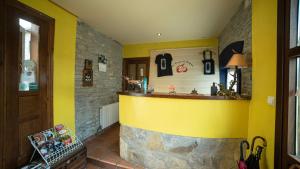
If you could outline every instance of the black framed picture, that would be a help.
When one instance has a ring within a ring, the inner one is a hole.
[[[82,77],[82,86],[86,87],[89,86],[93,86],[93,69],[92,71],[93,64],[92,60],[86,59],[85,59],[84,63],[84,67]]]
[[[92,64],[93,66],[92,61],[93,60],[86,59],[85,58],[84,69],[92,69]]]
[[[83,72],[82,82],[82,86],[86,87],[87,86],[93,86],[93,70],[91,69],[84,69]]]
[[[214,61],[212,57],[212,51],[210,50],[206,50],[204,51],[203,52],[203,59],[202,61],[204,65],[204,74],[207,75],[215,74],[215,66]]]

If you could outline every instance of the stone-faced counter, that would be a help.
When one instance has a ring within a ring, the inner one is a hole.
[[[120,121],[121,125],[120,142],[120,147],[121,157],[127,160],[144,166],[151,169],[168,168],[181,168],[216,168],[232,168],[236,167],[236,160],[238,160],[239,148],[239,142],[243,139],[247,138],[248,114],[249,108],[249,100],[218,100],[188,99],[181,99],[135,96],[124,95],[120,94],[119,99]]]
[[[237,166],[236,162],[239,158],[239,142],[243,140],[242,138],[200,138],[179,136],[145,130],[121,125],[120,136],[120,154],[123,159],[150,169],[235,169]]]

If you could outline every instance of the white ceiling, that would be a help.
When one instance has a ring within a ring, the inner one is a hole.
[[[243,0],[52,0],[52,1],[73,13],[100,32],[123,44],[127,44],[166,41],[189,40],[217,37],[229,21],[232,16],[237,12],[238,8]],[[162,33],[161,37],[157,37],[157,33]]]

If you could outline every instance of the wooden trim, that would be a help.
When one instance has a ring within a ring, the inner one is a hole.
[[[128,65],[131,64],[135,64],[142,63],[146,64],[147,69],[146,70],[146,77],[150,78],[149,77],[150,67],[150,57],[139,57],[137,58],[124,58],[123,61],[123,66],[122,75],[124,76],[128,76]],[[124,79],[123,81],[122,79],[122,90],[126,90],[127,88],[127,84]],[[148,82],[149,84],[149,79]]]
[[[175,94],[161,93],[152,93],[154,94],[149,93],[145,94],[143,93],[139,93],[123,91],[121,92],[117,92],[117,94],[122,95],[130,96],[143,97],[163,98],[180,99],[191,99],[208,100],[249,100],[252,98],[244,98],[236,99],[224,96],[215,96],[203,95],[185,94],[179,93]]]
[[[4,104],[5,106],[5,102],[4,91],[5,93],[4,84],[4,76],[5,74],[4,69],[5,71],[4,65],[5,67],[4,60],[4,51],[5,27],[4,25],[5,21],[5,2],[4,0],[0,0],[0,168],[4,168],[3,162],[4,152],[4,121],[5,117],[4,115],[5,109]]]
[[[47,109],[47,113],[44,114],[43,121],[44,128],[49,128],[53,126],[53,59],[54,37],[54,28],[55,20],[52,18],[40,12],[17,1],[12,0],[12,1],[6,0],[3,6],[6,9],[2,11],[5,15],[9,8],[18,10],[18,15],[25,19],[27,19],[33,22],[36,22],[44,26],[44,31],[43,36],[48,39],[48,42],[46,41],[48,48],[44,48],[47,54],[47,60],[43,66],[47,66],[47,72],[46,76],[47,82],[47,86],[44,87],[44,91],[47,91],[47,96],[43,97],[44,102],[48,106],[43,110]],[[0,74],[3,74],[5,76],[0,76],[0,83],[4,85],[0,85],[0,123],[1,127],[0,132],[1,135],[0,138],[1,143],[0,147],[3,151],[1,149],[1,164],[0,168],[5,168],[6,164],[4,164],[4,158],[9,161],[15,153],[13,151],[8,157],[6,153],[7,149],[5,146],[4,140],[8,140],[8,134],[6,135],[3,131],[7,132],[8,130],[13,131],[17,129],[9,129],[6,122],[7,116],[7,107],[4,107],[6,104],[6,99],[12,93],[4,90],[9,84],[7,79],[6,64],[0,65]],[[1,43],[4,42],[6,46],[9,46],[8,42],[5,42],[6,39],[8,39],[6,32],[6,28],[5,24],[1,24],[0,33],[0,37],[4,34],[5,37],[1,38],[0,39],[0,50],[3,46],[3,50],[6,48]],[[4,23],[7,23],[10,19],[6,20],[7,16],[3,16],[4,18]],[[2,51],[2,53],[6,55],[7,51]],[[2,106],[2,99],[5,104]],[[16,145],[16,150],[18,149],[18,145]],[[18,122],[16,119],[13,123]],[[28,94],[35,94],[33,92]]]
[[[275,169],[289,168],[290,165],[295,164],[299,164],[299,159],[294,156],[290,155],[295,153],[295,113],[295,95],[296,79],[296,57],[300,55],[300,47],[296,47],[290,48],[291,43],[290,42],[290,34],[291,30],[290,24],[291,24],[290,20],[291,0],[278,0],[277,29],[277,68],[276,111],[276,120],[275,143],[275,156],[274,165]],[[298,5],[293,6],[298,9]],[[297,24],[294,20],[292,24]]]
[[[123,61],[123,74],[124,76],[128,75],[128,64],[131,64],[144,62],[147,66],[146,74],[149,78],[149,71],[150,67],[149,69],[150,63],[150,57],[140,57],[138,58],[124,58]]]
[[[274,168],[277,169],[281,169],[283,165],[283,158],[282,154],[283,150],[282,151],[283,138],[282,133],[283,135],[283,104],[284,96],[283,98],[284,74],[284,62],[286,37],[285,34],[286,33],[285,26],[285,4],[284,0],[278,0],[277,25],[277,78],[276,99],[276,115],[275,136],[275,151]]]
[[[30,20],[35,20],[34,17],[38,18],[44,21],[47,25],[49,29],[48,32],[48,60],[48,73],[49,71],[48,78],[47,92],[49,95],[46,100],[48,107],[47,106],[48,112],[46,116],[45,115],[47,121],[43,124],[45,124],[44,128],[49,128],[53,127],[53,56],[54,44],[55,24],[55,19],[45,14],[18,1],[11,1],[13,2],[8,1],[7,5],[13,6],[14,7],[20,10],[25,13],[29,14],[30,16],[23,18]]]
[[[54,60],[53,52],[54,54],[54,44],[55,26],[55,21],[54,19],[50,19],[48,22],[49,26],[48,39],[48,51],[49,55],[48,59],[49,63],[49,68],[48,73],[49,71],[48,82],[48,91],[49,97],[48,95],[47,101],[49,106],[48,107],[48,128],[50,128],[54,127],[53,110],[53,85],[54,87],[53,80],[54,76],[53,78]]]

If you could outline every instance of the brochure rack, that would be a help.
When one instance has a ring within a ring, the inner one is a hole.
[[[66,133],[62,136],[63,135],[58,135],[54,128],[50,128],[50,129],[43,131],[39,133],[35,133],[38,134],[46,135],[49,133],[54,133],[51,139],[45,140],[45,141],[42,145],[35,140],[34,136],[35,134],[27,136],[34,148],[35,149],[31,158],[31,163],[35,155],[37,151],[49,168],[51,168],[61,161],[61,160],[77,150],[85,146],[83,144],[70,129],[66,129]],[[63,145],[61,142],[61,140],[63,136],[71,136],[72,142],[67,144],[68,145]],[[55,147],[53,148],[48,150],[47,154],[43,153],[42,152],[42,147],[45,145],[49,145]],[[54,146],[54,143],[60,143],[62,144],[62,146],[58,147]]]

